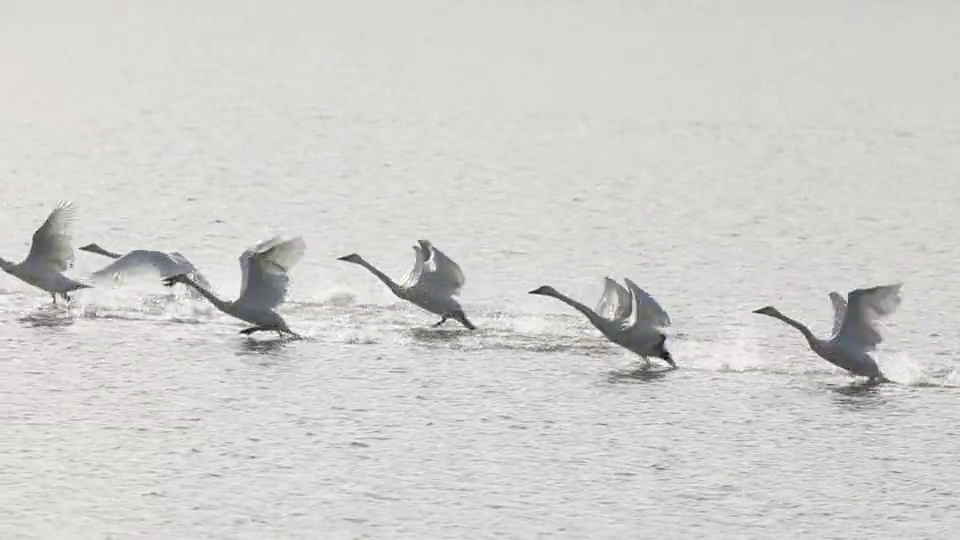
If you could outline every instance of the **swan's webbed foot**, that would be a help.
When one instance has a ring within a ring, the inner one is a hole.
[[[470,330],[476,330],[477,327],[469,320],[463,312],[455,314],[455,318],[465,327]]]

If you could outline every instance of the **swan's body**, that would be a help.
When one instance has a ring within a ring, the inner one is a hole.
[[[246,250],[239,258],[243,276],[242,288],[236,300],[226,301],[221,299],[208,289],[181,272],[164,280],[165,286],[172,286],[176,283],[182,283],[196,290],[222,312],[254,325],[239,332],[247,335],[260,331],[273,331],[298,337],[274,309],[285,301],[288,290],[289,282],[288,272],[302,257],[306,249],[305,242],[299,237],[287,240],[275,237]]]
[[[451,318],[456,320],[471,331],[476,328],[467,318],[457,297],[465,283],[464,274],[457,264],[426,240],[419,240],[417,245],[413,246],[416,256],[414,268],[398,283],[356,254],[351,254],[337,259],[357,264],[367,269],[385,283],[395,295],[416,305],[427,311],[441,316],[441,320],[433,326],[440,326]]]
[[[835,293],[830,294],[834,306],[835,318],[839,318],[839,324],[834,324],[834,331],[829,339],[819,339],[804,325],[784,315],[770,305],[753,312],[778,319],[795,328],[803,334],[812,350],[827,361],[853,374],[868,377],[871,382],[888,382],[873,358],[868,353],[883,341],[875,326],[876,321],[881,317],[892,314],[899,305],[901,283],[865,289],[857,289],[850,292],[846,302]]]
[[[677,367],[670,353],[665,346],[666,336],[658,329],[671,325],[670,318],[660,305],[648,294],[627,278],[623,279],[629,290],[625,289],[610,278],[605,278],[605,289],[595,310],[560,293],[551,286],[542,286],[529,293],[553,297],[569,305],[584,314],[590,321],[607,339],[637,354],[647,362],[651,356],[663,359],[673,368]]]
[[[98,254],[115,260],[103,268],[91,274],[91,278],[98,280],[110,279],[118,281],[122,281],[124,277],[142,274],[155,274],[165,279],[183,273],[207,290],[211,288],[208,282],[189,260],[177,251],[169,253],[147,250],[134,250],[122,255],[107,250],[94,243],[78,248],[80,250]],[[199,292],[192,288],[188,288],[192,295],[200,296]]]
[[[31,248],[27,257],[21,263],[12,263],[0,258],[0,268],[23,281],[50,293],[55,304],[58,295],[69,301],[68,292],[91,287],[67,277],[62,273],[72,266],[74,256],[71,244],[74,215],[74,207],[70,201],[61,201],[48,217],[40,228],[33,235]]]

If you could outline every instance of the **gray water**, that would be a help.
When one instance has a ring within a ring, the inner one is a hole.
[[[309,245],[282,313],[305,341],[239,336],[243,324],[150,280],[79,292],[70,308],[51,307],[49,295],[0,274],[0,539],[212,538],[239,539],[710,538],[952,538],[960,528],[960,372],[957,368],[960,132],[960,5],[952,2],[539,2],[419,1],[406,2],[5,2],[0,19],[0,255],[17,261],[58,199],[78,204],[75,247],[94,241],[115,252],[138,248],[182,251],[228,299],[240,289],[239,253],[273,233],[301,234]],[[867,387],[813,355],[793,329],[750,311],[771,303],[825,335],[832,321],[827,292],[904,281],[902,306],[886,323],[877,363],[898,384]],[[659,299],[674,319],[668,343],[681,370],[640,376],[637,357],[605,341],[582,316],[554,300],[525,293],[547,283],[593,306],[606,276],[631,278]],[[412,243],[426,237],[464,267],[464,305],[480,331],[429,327],[437,317],[403,304],[365,270],[334,259],[356,251],[397,279],[413,265]],[[80,251],[70,275],[84,276],[108,261]]]

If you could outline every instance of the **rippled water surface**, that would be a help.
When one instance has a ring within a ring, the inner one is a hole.
[[[182,251],[228,299],[240,289],[239,253],[274,232],[301,234],[309,245],[282,313],[305,341],[240,336],[243,324],[150,279],[81,291],[68,308],[7,274],[0,274],[0,538],[418,539],[531,538],[950,538],[960,529],[960,372],[957,368],[960,130],[957,4],[738,2],[720,4],[643,2],[414,2],[14,2],[0,16],[0,256],[20,261],[33,233],[61,197],[77,203],[74,246],[95,242],[115,252],[138,248]],[[887,321],[877,360],[896,385],[866,386],[814,356],[792,328],[749,312],[771,303],[825,335],[832,324],[828,291],[904,281],[902,308]],[[639,371],[637,357],[606,342],[581,315],[554,300],[525,294],[545,283],[594,306],[605,276],[631,278],[658,298],[674,319],[668,344],[682,369],[674,372]],[[397,279],[413,265],[411,245],[426,237],[462,265],[468,279],[462,301],[479,330],[429,327],[437,318],[400,302],[368,272],[335,259],[356,251]],[[71,275],[82,277],[108,261],[80,251]]]

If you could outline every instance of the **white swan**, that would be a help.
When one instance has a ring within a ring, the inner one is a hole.
[[[246,250],[239,258],[243,279],[241,290],[235,301],[225,301],[219,298],[207,288],[199,284],[185,274],[177,274],[164,280],[165,286],[172,286],[176,283],[182,283],[196,290],[222,312],[254,325],[239,332],[248,335],[260,331],[277,331],[281,336],[285,333],[300,338],[274,309],[284,302],[288,291],[289,279],[288,272],[304,255],[307,246],[300,236],[286,240],[280,237],[274,237]]]
[[[210,284],[188,259],[178,252],[167,253],[158,251],[144,250],[134,250],[122,255],[107,250],[94,243],[77,248],[80,250],[102,255],[116,260],[103,268],[92,273],[90,277],[96,280],[111,279],[118,281],[122,281],[124,277],[150,273],[157,274],[162,278],[166,278],[181,274],[185,274],[205,289],[211,289]],[[200,296],[200,292],[188,287],[191,295]]]
[[[413,246],[416,255],[415,264],[412,270],[398,283],[366,261],[359,254],[352,254],[338,258],[338,260],[357,264],[367,269],[385,283],[395,295],[416,305],[427,311],[441,316],[441,320],[432,326],[440,326],[451,318],[457,321],[470,330],[477,329],[466,316],[457,298],[465,283],[464,274],[457,264],[426,240],[419,240],[417,245]]]
[[[863,289],[856,289],[848,293],[847,301],[838,303],[831,294],[836,316],[842,312],[840,325],[835,325],[833,336],[825,340],[815,337],[806,326],[784,315],[770,305],[753,312],[778,319],[795,328],[803,334],[812,350],[827,361],[855,375],[866,376],[872,382],[889,382],[869,353],[883,340],[875,326],[876,321],[881,317],[892,314],[898,307],[901,300],[899,295],[902,284],[895,284]]]
[[[61,273],[72,266],[74,256],[71,244],[72,226],[74,219],[74,206],[69,200],[60,202],[43,224],[33,235],[31,249],[26,258],[21,263],[12,263],[0,258],[0,268],[27,283],[50,293],[55,304],[59,294],[65,301],[70,301],[69,292],[91,286],[68,278]]]
[[[569,305],[584,314],[597,329],[609,340],[637,354],[649,364],[649,356],[660,358],[674,368],[678,367],[665,346],[666,336],[658,329],[670,325],[671,321],[664,309],[648,294],[627,278],[624,279],[629,292],[610,278],[605,278],[605,288],[595,312],[585,305],[566,296],[549,286],[542,286],[528,293],[553,297]]]

